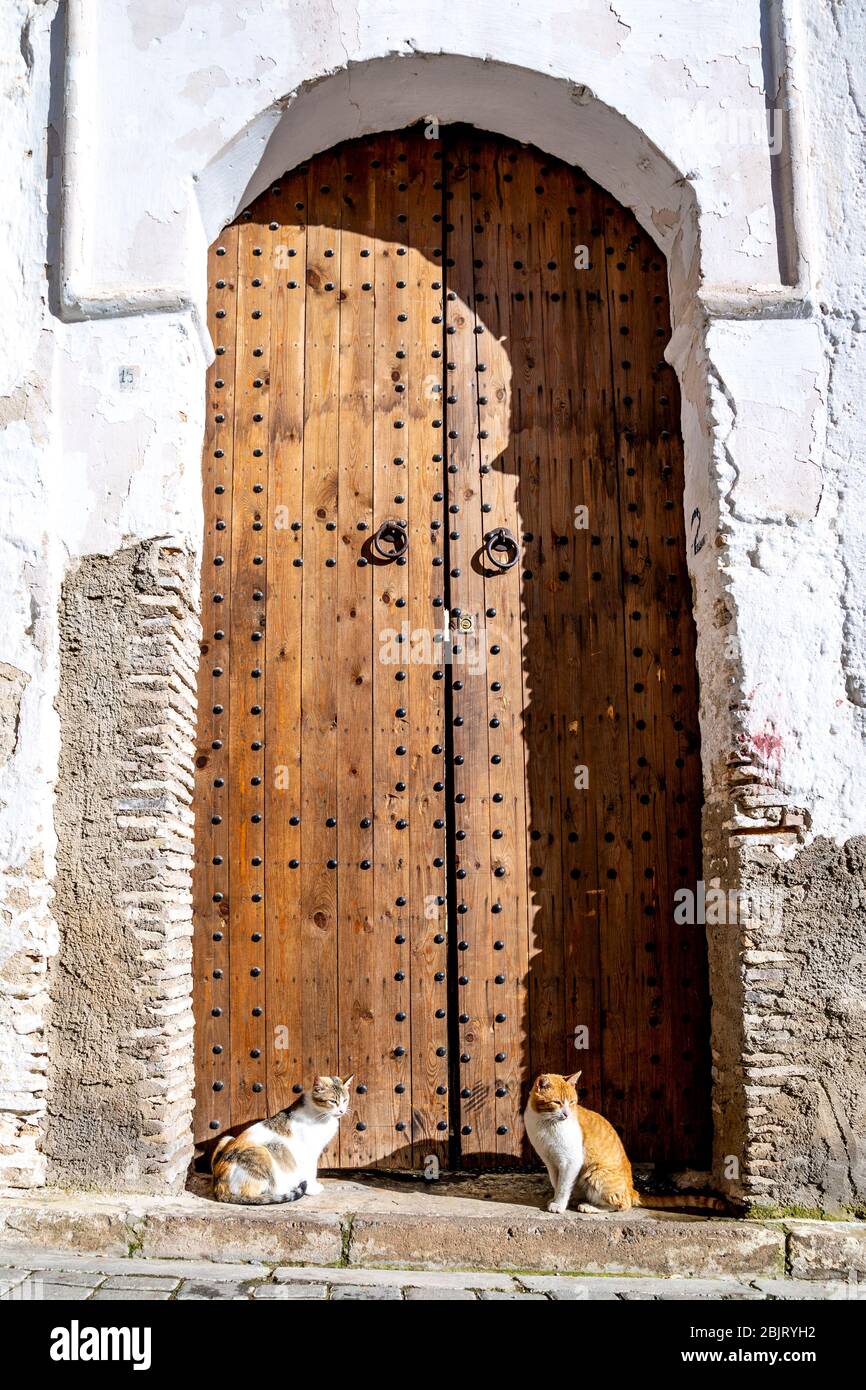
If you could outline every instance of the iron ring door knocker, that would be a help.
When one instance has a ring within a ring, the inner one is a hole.
[[[500,527],[487,533],[484,539],[484,547],[485,553],[490,562],[498,569],[502,571],[508,570],[518,563],[519,555],[519,545],[513,533],[507,527]]]
[[[398,520],[386,520],[379,525],[372,538],[372,547],[375,553],[380,559],[388,561],[398,560],[405,556],[408,549],[409,541],[405,522]]]

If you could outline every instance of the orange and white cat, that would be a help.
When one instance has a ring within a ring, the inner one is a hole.
[[[317,1179],[318,1160],[325,1147],[336,1136],[340,1119],[348,1110],[351,1076],[342,1081],[339,1077],[322,1076],[316,1078],[310,1091],[304,1093],[290,1106],[268,1119],[253,1124],[237,1136],[224,1136],[215,1147],[212,1158],[213,1194],[217,1201],[253,1205],[295,1201],[304,1195],[316,1195],[324,1191]]]
[[[566,1077],[556,1074],[542,1074],[535,1080],[524,1115],[527,1136],[546,1167],[554,1191],[547,1210],[558,1213],[566,1211],[574,1188],[580,1198],[576,1210],[587,1212],[602,1210],[625,1211],[638,1206],[657,1208],[698,1207],[726,1211],[728,1206],[720,1198],[697,1195],[686,1195],[653,1197],[639,1194],[634,1188],[631,1165],[616,1130],[602,1115],[579,1105],[576,1086],[581,1072]]]

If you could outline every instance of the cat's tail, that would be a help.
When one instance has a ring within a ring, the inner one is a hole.
[[[305,1195],[307,1188],[307,1180],[301,1180],[296,1187],[277,1199],[282,1202],[293,1202],[298,1200]]]
[[[731,1210],[727,1201],[719,1196],[700,1194],[679,1194],[658,1196],[634,1192],[635,1206],[652,1209],[695,1209],[716,1211],[726,1213]]]
[[[271,1205],[297,1201],[306,1193],[307,1183],[304,1179],[294,1188],[283,1194],[275,1195],[267,1191],[255,1196],[244,1197],[233,1194],[229,1187],[215,1186],[214,1193],[216,1200],[242,1205]]]
[[[240,1201],[246,1205],[268,1205],[295,1202],[305,1195],[307,1183],[304,1179],[295,1187],[284,1193],[277,1195],[266,1192],[256,1198],[232,1199],[236,1202]]]

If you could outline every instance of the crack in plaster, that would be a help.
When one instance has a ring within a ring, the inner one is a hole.
[[[708,358],[707,369],[710,386],[708,406],[710,411],[711,424],[714,428],[716,438],[725,456],[725,460],[733,475],[733,479],[718,500],[726,507],[730,517],[736,520],[736,510],[733,498],[733,493],[740,480],[740,470],[728,443],[736,426],[737,416],[737,403],[721,375],[716,365]],[[713,409],[713,387],[728,406],[729,420],[723,421]]]
[[[623,43],[628,39],[632,31],[630,25],[624,21],[613,3],[610,3],[608,7],[610,12],[613,16],[619,26],[625,30],[625,35],[617,39],[617,47],[621,48]]]
[[[857,648],[857,627],[862,621],[862,615],[856,601],[856,585],[861,576],[856,554],[852,557],[843,541],[843,535],[837,527],[837,556],[843,573],[840,600],[843,611],[843,635],[841,661],[847,700],[857,711],[866,709],[866,679]],[[829,350],[827,356],[827,407],[833,424],[837,422],[834,405],[836,397],[835,384],[839,355],[843,348],[850,349],[850,342],[831,326],[834,319],[850,325],[856,333],[858,315],[855,310],[845,314],[825,315],[823,323],[823,338]],[[838,514],[843,514],[845,498],[845,480],[844,460],[828,438],[825,445],[825,452],[833,456],[837,464],[837,486],[836,490]]]

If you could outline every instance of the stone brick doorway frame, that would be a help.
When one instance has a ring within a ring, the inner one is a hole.
[[[197,556],[179,549],[170,537],[157,539],[70,574],[64,592],[62,649],[67,694],[59,701],[70,775],[59,780],[57,823],[61,845],[57,895],[62,944],[52,975],[53,1020],[47,1037],[53,1076],[44,1148],[50,1180],[68,1185],[172,1191],[182,1185],[191,1154],[192,1019],[190,958],[192,813],[190,797],[194,727],[191,673],[196,665]],[[704,777],[704,879],[737,890],[761,877],[761,849],[775,840],[795,843],[801,823],[762,768],[739,751],[746,741],[736,714],[743,681],[725,575],[716,460],[724,452],[710,416],[707,332],[713,317],[794,317],[803,312],[803,285],[728,292],[700,286],[700,217],[693,189],[637,128],[573,84],[525,70],[442,55],[419,61],[385,57],[312,81],[289,97],[279,121],[269,112],[227,144],[220,158],[202,172],[198,190],[203,222],[202,246],[277,174],[363,130],[393,129],[422,119],[461,120],[523,140],[584,169],[635,213],[668,258],[674,335],[667,354],[681,382],[686,470],[685,514],[719,540],[714,564],[692,569],[701,686]],[[765,1138],[748,1096],[746,998],[751,964],[742,952],[764,948],[760,922],[709,931],[714,1067],[714,1174],[719,1185],[756,1196],[774,1185],[749,1147]],[[81,874],[95,885],[92,901],[107,902],[107,931],[82,931],[89,908],[78,887]],[[93,1008],[117,1003],[106,941],[126,967],[120,978],[121,1004],[102,1027],[92,1027]],[[100,684],[109,722],[101,723],[77,671],[87,662]],[[101,806],[86,862],[81,854],[82,806],[94,798]],[[113,673],[101,671],[99,661],[109,631],[127,634]],[[107,626],[85,620],[94,588],[112,615]],[[196,308],[174,295],[163,304],[116,306],[114,312]],[[115,756],[107,764],[91,758],[108,740]],[[91,1044],[78,1056],[69,1024]],[[70,317],[88,312],[83,297],[67,307]],[[81,1083],[101,1077],[97,1090]]]

